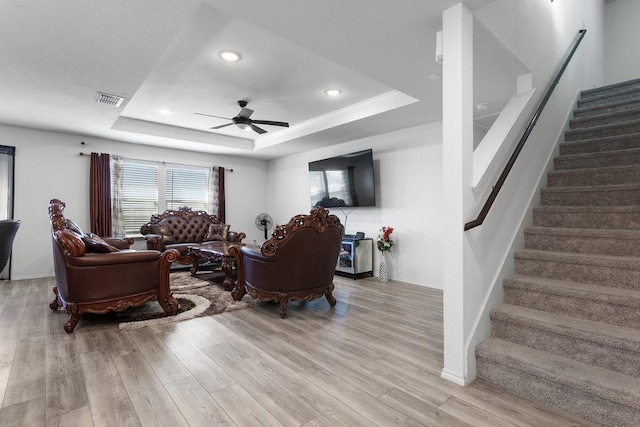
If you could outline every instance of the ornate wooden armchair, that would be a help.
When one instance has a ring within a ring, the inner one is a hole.
[[[63,214],[65,203],[56,199],[50,200],[49,211],[52,228],[53,251],[56,285],[53,289],[56,299],[49,305],[53,311],[63,306],[70,315],[70,319],[64,324],[64,330],[69,333],[73,331],[81,314],[86,312],[102,314],[111,311],[121,311],[130,307],[139,305],[148,300],[157,299],[164,311],[172,315],[176,313],[179,307],[177,300],[172,296],[169,286],[169,271],[171,263],[178,257],[178,251],[169,249],[163,253],[153,250],[136,251],[125,249],[121,250],[109,244],[104,245],[99,237],[94,235],[82,235],[69,229]],[[91,253],[91,249],[99,251]]]
[[[312,300],[324,295],[331,306],[335,305],[336,301],[332,294],[334,287],[333,280],[344,228],[337,217],[321,207],[316,207],[307,215],[295,215],[287,224],[277,226],[271,238],[262,244],[261,248],[249,246],[233,246],[229,250],[236,260],[238,275],[238,281],[232,297],[238,301],[247,293],[256,298],[280,302],[280,317],[285,318],[287,314],[287,305],[290,300]]]

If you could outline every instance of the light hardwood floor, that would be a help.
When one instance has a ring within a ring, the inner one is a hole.
[[[397,425],[548,426],[589,425],[585,422],[477,380],[470,387],[460,387],[439,378],[442,365],[442,292],[396,282],[382,284],[373,279],[354,280],[335,277],[337,305],[332,310],[324,298],[308,303],[290,303],[288,319],[279,319],[277,304],[266,303],[247,309],[165,325],[120,332],[115,325],[81,320],[73,334],[63,333],[66,314],[50,310],[52,279],[0,281],[0,395],[2,399],[0,426],[110,426],[133,425],[203,426],[222,425],[253,426],[393,426]]]

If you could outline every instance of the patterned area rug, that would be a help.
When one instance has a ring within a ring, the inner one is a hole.
[[[197,277],[192,277],[188,271],[182,272],[172,272],[170,278],[170,286],[174,296],[180,302],[180,308],[175,316],[168,316],[161,307],[157,301],[148,301],[139,307],[130,309],[116,314],[120,329],[135,329],[148,326],[180,321],[202,316],[217,314],[223,312],[248,308],[254,305],[254,299],[247,295],[240,301],[233,301],[231,293],[220,288],[213,282],[222,280],[220,273],[200,272]]]

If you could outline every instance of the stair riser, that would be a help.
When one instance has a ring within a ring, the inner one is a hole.
[[[618,256],[636,256],[640,257],[640,239],[622,239],[614,237],[569,236],[525,233],[525,249],[547,250],[549,251],[607,255]]]
[[[506,365],[497,363],[479,356],[476,361],[477,377],[509,390],[524,397],[557,407],[595,423],[603,425],[618,426],[640,425],[640,411],[630,407],[613,402],[587,392],[570,388],[564,385],[546,378],[538,377]]]
[[[622,136],[611,138],[598,139],[594,140],[569,143],[561,143],[559,149],[560,147],[560,156],[566,155],[594,153],[621,150],[640,148],[640,135],[630,135],[628,136]]]
[[[606,104],[619,101],[634,100],[638,98],[640,95],[636,90],[636,92],[624,93],[621,94],[608,96],[603,98],[589,97],[584,98],[577,101],[578,108],[583,108]]]
[[[568,170],[549,172],[547,182],[549,187],[586,186],[640,183],[640,167],[625,167],[623,168],[600,169],[588,170]]]
[[[515,270],[517,274],[529,276],[571,281],[575,282],[631,289],[640,289],[640,268],[634,269],[618,268],[615,266],[593,264],[580,264],[557,261],[516,258],[515,266]]]
[[[547,227],[578,228],[601,229],[612,229],[635,230],[640,229],[640,215],[636,212],[547,212],[534,210],[533,219],[534,226]]]
[[[628,306],[591,299],[586,295],[577,291],[573,294],[566,295],[552,294],[542,291],[533,285],[525,289],[521,287],[504,286],[504,303],[521,306],[562,315],[571,313],[571,317],[594,321],[603,322],[624,327],[635,328],[640,328],[640,319],[637,306]]]
[[[542,205],[555,206],[623,206],[640,205],[640,189],[633,190],[589,191],[590,190],[567,192],[565,191],[556,193],[545,191],[541,191],[541,201]]]
[[[635,109],[640,108],[640,99],[635,101],[619,104],[615,104],[611,105],[605,104],[599,108],[581,109],[576,109],[573,114],[573,118],[579,118],[590,117],[608,113],[621,112]]]
[[[619,372],[632,376],[640,376],[640,353],[626,349],[621,349],[614,346],[594,342],[588,339],[583,339],[562,334],[518,321],[511,321],[500,319],[492,319],[492,337],[499,338],[532,348],[544,351],[592,365]]]
[[[623,166],[640,164],[640,150],[633,150],[629,151],[623,151],[617,152],[601,153],[585,156],[559,156],[554,159],[554,166],[555,170],[566,170],[588,168],[595,168],[613,166]]]
[[[640,119],[640,114],[639,112],[632,110],[617,112],[612,116],[607,116],[603,117],[599,116],[584,117],[570,120],[570,129],[583,129],[591,127],[613,124],[628,121]]]
[[[623,135],[640,132],[640,123],[636,122],[631,122],[617,125],[598,128],[573,129],[565,132],[565,141],[577,141],[589,139]]]

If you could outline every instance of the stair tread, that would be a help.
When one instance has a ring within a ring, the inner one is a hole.
[[[587,212],[594,213],[604,213],[608,212],[623,213],[640,213],[640,205],[626,205],[582,206],[570,206],[548,205],[544,205],[533,208],[534,212],[564,213],[583,213]]]
[[[612,238],[630,240],[640,239],[640,230],[602,229],[576,228],[552,227],[532,226],[524,229],[524,233],[527,234],[548,235],[574,237],[589,237]]]
[[[618,88],[622,88],[636,84],[640,84],[640,79],[633,79],[610,84],[595,88],[582,90],[580,94],[582,98],[589,98],[602,92],[605,91]]]
[[[595,192],[598,191],[603,191],[607,192],[636,190],[640,189],[640,183],[625,183],[623,184],[610,184],[598,185],[576,186],[558,186],[542,188],[540,193],[564,193],[562,192],[570,193],[568,192],[591,191]]]
[[[491,314],[492,319],[515,321],[526,324],[562,335],[569,336],[608,346],[636,352],[640,352],[640,330],[632,328],[618,326],[601,322],[574,317],[510,304],[500,304]]]
[[[565,131],[565,136],[572,135],[588,134],[594,132],[603,131],[607,131],[619,128],[636,126],[640,126],[640,119],[633,120],[628,120],[605,124],[598,125],[590,127],[582,128],[570,129]],[[632,133],[638,133],[636,132],[629,132]]]
[[[601,151],[585,153],[569,154],[558,155],[556,158],[563,160],[577,160],[597,158],[610,156],[614,155],[625,156],[632,154],[638,153],[640,152],[640,148],[629,148],[625,149],[617,150]],[[586,142],[582,141],[577,144]],[[640,134],[637,135],[640,137]]]
[[[571,124],[575,124],[597,120],[609,118],[613,118],[619,116],[623,116],[636,114],[640,114],[640,108],[632,108],[632,109],[617,111],[604,112],[604,113],[587,116],[581,117],[572,118],[570,121]],[[592,127],[587,127],[585,129],[589,129]],[[612,124],[618,124],[616,123],[609,123]]]
[[[606,103],[589,106],[583,107],[579,107],[574,109],[574,113],[587,113],[593,111],[601,110],[603,109],[612,108],[640,101],[640,97],[636,100],[632,99],[628,99],[613,101]],[[588,116],[593,118],[595,116]]]
[[[618,165],[610,166],[587,168],[563,169],[559,169],[548,172],[548,175],[555,176],[571,175],[590,174],[595,174],[600,172],[604,172],[612,170],[619,172],[631,171],[640,170],[640,163],[638,164]]]
[[[526,259],[548,261],[556,261],[576,264],[599,265],[606,265],[610,267],[627,269],[640,270],[640,257],[607,255],[601,254],[588,254],[568,252],[562,252],[532,249],[520,249],[515,252],[515,259]]]
[[[634,408],[640,409],[640,378],[633,377],[610,370],[587,364],[561,356],[517,344],[497,338],[491,338],[477,347],[476,354],[480,357],[494,361],[500,364],[513,367],[532,375],[550,380],[572,388],[582,390],[596,396]]]
[[[560,143],[560,147],[572,147],[603,144],[612,143],[629,140],[633,140],[640,139],[640,133],[636,132],[622,135],[615,135],[603,137],[599,137],[587,139],[583,139],[576,141],[564,141]],[[619,151],[617,150],[599,150],[597,151],[589,152],[585,153],[569,154],[561,154],[561,156],[577,155],[582,154],[586,154],[605,153],[611,151]]]
[[[532,284],[543,289],[548,293],[567,295],[579,292],[586,298],[608,302],[636,306],[640,307],[640,291],[635,289],[614,287],[584,283],[533,276],[528,276],[519,274],[515,274],[504,280],[505,285],[515,287],[528,287]]]
[[[619,96],[624,95],[635,94],[637,93],[640,97],[640,88],[636,87],[631,87],[622,89],[618,91],[610,92],[603,92],[608,89],[612,89],[612,87],[603,87],[593,92],[602,92],[600,93],[588,93],[585,95],[584,91],[581,95],[581,97],[578,101],[578,105],[594,101],[597,101],[605,99]],[[626,85],[622,85],[622,87]]]

